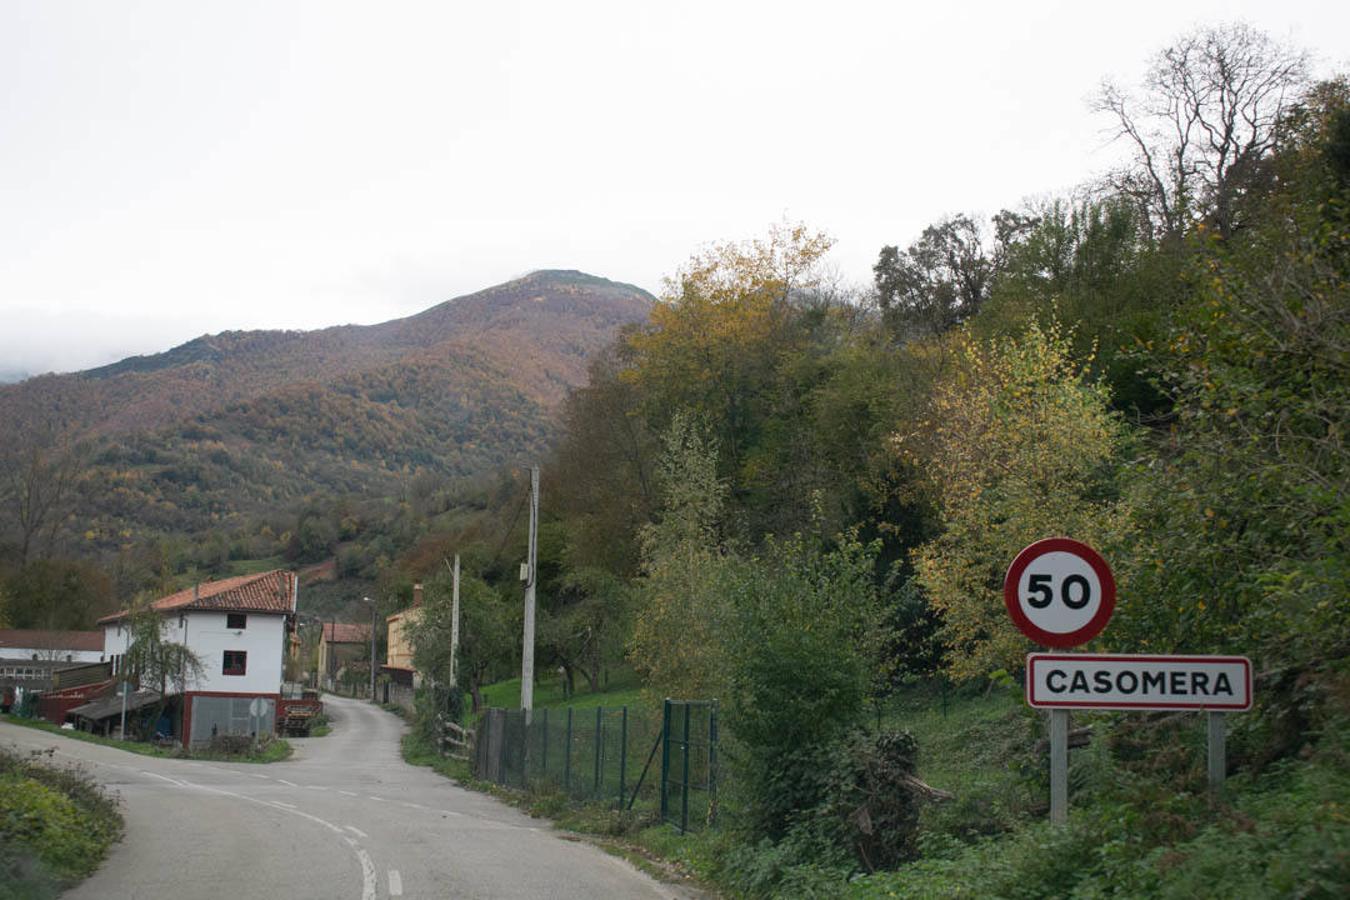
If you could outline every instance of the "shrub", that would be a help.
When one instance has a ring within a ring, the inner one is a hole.
[[[893,867],[913,855],[920,799],[915,795],[913,781],[919,746],[908,732],[889,731],[874,735],[860,730],[849,735],[832,754],[832,766],[826,778],[826,800],[819,810],[833,826],[838,841],[849,848],[868,871]]]

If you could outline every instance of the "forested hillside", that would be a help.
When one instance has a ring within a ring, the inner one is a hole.
[[[0,440],[4,476],[0,558],[19,594],[48,596],[67,578],[116,605],[111,593],[133,593],[187,572],[221,573],[228,562],[284,554],[301,563],[333,554],[339,535],[337,523],[302,543],[299,527],[313,503],[399,501],[430,480],[490,476],[503,465],[540,454],[555,434],[556,411],[569,388],[584,381],[588,360],[623,327],[645,320],[652,298],[638,288],[575,272],[544,271],[436,306],[414,316],[373,326],[342,326],[314,332],[230,332],[197,339],[172,350],[80,373],[42,376],[0,388],[0,416],[8,424]],[[79,624],[83,613],[49,609],[59,623]],[[26,599],[20,607],[43,606],[46,600]]]

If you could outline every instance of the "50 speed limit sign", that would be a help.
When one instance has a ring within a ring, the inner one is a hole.
[[[1019,553],[1008,570],[1004,586],[1004,599],[1009,613],[1018,628],[1035,642],[1049,647],[1066,648],[1086,643],[1102,631],[1115,609],[1116,588],[1110,568],[1100,554],[1085,544],[1068,538],[1051,538],[1035,542]]]

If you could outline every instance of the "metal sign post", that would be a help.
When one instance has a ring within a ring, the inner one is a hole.
[[[1009,567],[1004,584],[1005,607],[1017,628],[1038,644],[1059,648],[1073,647],[1091,640],[1102,631],[1113,614],[1116,597],[1115,581],[1109,565],[1093,548],[1079,541],[1061,537],[1037,541],[1020,552]],[[1068,811],[1068,739],[1070,715],[1068,709],[1053,709],[1050,714],[1050,735],[1051,823],[1066,824]]]
[[[1209,791],[1212,799],[1216,799],[1221,796],[1226,775],[1226,728],[1225,713],[1212,710],[1207,713],[1207,762]]]
[[[1051,773],[1050,820],[1052,824],[1061,825],[1067,823],[1068,807],[1068,741],[1070,714],[1066,709],[1053,709],[1050,713],[1050,769]]]

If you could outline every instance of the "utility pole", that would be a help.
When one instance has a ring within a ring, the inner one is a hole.
[[[452,619],[450,657],[450,686],[453,688],[457,686],[457,670],[460,622],[460,556],[456,553],[452,573]]]
[[[129,683],[126,679],[125,673],[122,673],[122,696],[120,732],[122,741],[126,741],[126,725],[128,698]]]
[[[376,607],[374,603],[370,598],[366,597],[363,601],[370,606],[372,618],[371,622],[370,645],[370,698],[371,702],[375,702],[376,660]]]
[[[531,466],[530,514],[528,544],[528,560],[526,566],[526,581],[522,661],[521,708],[526,711],[527,723],[532,709],[534,666],[535,620],[537,569],[537,524],[539,505],[539,467]]]

